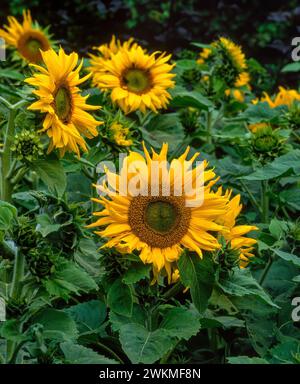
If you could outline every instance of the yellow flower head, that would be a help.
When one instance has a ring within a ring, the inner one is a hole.
[[[260,123],[256,123],[248,125],[249,130],[253,133],[255,133],[263,129],[270,127],[270,124],[266,122],[258,122]]]
[[[210,189],[218,180],[212,170],[206,170],[208,163],[204,161],[192,168],[198,152],[188,161],[189,147],[178,159],[173,159],[168,168],[167,163],[168,145],[164,143],[159,154],[152,150],[152,157],[144,145],[144,155],[132,151],[126,158],[119,174],[107,171],[107,182],[97,186],[98,191],[105,192],[106,196],[101,196],[93,200],[101,205],[103,209],[93,214],[100,218],[89,227],[101,227],[95,233],[107,240],[103,247],[115,247],[120,253],[137,251],[141,260],[145,263],[152,264],[155,280],[160,272],[168,277],[169,283],[178,279],[177,262],[183,250],[186,249],[196,252],[202,259],[204,251],[213,251],[221,247],[214,233],[225,230],[224,226],[216,223],[227,211],[227,198],[214,192]],[[190,182],[194,187],[193,191],[186,192],[185,186]],[[139,186],[143,192],[136,191],[133,185]],[[183,193],[179,193],[179,185]]]
[[[125,113],[129,113],[139,109],[144,113],[148,108],[155,112],[159,109],[166,108],[170,97],[167,89],[174,87],[174,81],[172,80],[175,75],[170,72],[174,66],[167,63],[172,55],[166,56],[164,52],[157,57],[157,52],[149,55],[139,46],[135,44],[133,46],[121,49],[108,60],[101,61],[101,71],[97,71],[97,67],[91,70],[94,74],[93,81],[94,85],[104,90],[111,90],[111,98],[113,102],[118,104]],[[93,61],[91,63],[93,68]]]
[[[68,151],[75,152],[79,157],[80,153],[79,147],[84,151],[88,151],[83,137],[92,138],[98,135],[96,127],[103,123],[95,120],[87,111],[99,109],[99,107],[86,104],[86,100],[89,96],[84,97],[80,95],[78,86],[89,78],[90,74],[82,78],[79,75],[83,62],[76,68],[78,61],[78,55],[73,52],[68,56],[61,47],[58,54],[53,50],[49,50],[41,53],[45,66],[32,65],[38,72],[24,81],[38,88],[33,93],[40,98],[27,109],[34,110],[38,110],[46,114],[41,132],[46,132],[51,141],[48,151],[49,152],[56,148],[59,149],[61,157]]]
[[[4,39],[7,45],[15,48],[20,56],[26,61],[32,63],[39,63],[42,59],[40,51],[45,51],[50,49],[51,43],[47,34],[47,30],[42,30],[37,23],[33,23],[30,11],[23,10],[23,24],[19,23],[15,17],[9,16],[8,19],[8,25],[5,25],[3,29],[0,29],[0,37]]]
[[[225,90],[226,96],[231,96],[239,102],[244,102],[244,92],[240,88],[246,87],[249,88],[250,76],[247,70],[247,65],[244,53],[242,51],[241,47],[232,42],[229,38],[221,37],[212,43],[210,48],[204,48],[200,53],[197,61],[200,65],[206,63],[210,65],[215,65],[215,73],[226,82],[229,88]]]
[[[93,49],[97,50],[101,57],[106,60],[111,58],[112,55],[116,54],[119,50],[123,49],[128,50],[132,46],[137,46],[136,42],[135,44],[133,38],[131,38],[123,43],[113,35],[111,40],[109,44],[103,44],[97,47],[93,47]],[[93,55],[89,55],[92,57],[96,59],[97,59],[97,56]]]
[[[129,132],[129,128],[117,122],[113,122],[110,127],[109,129],[115,143],[120,146],[131,146],[133,143],[132,139],[128,139]]]
[[[240,267],[243,268],[247,266],[249,262],[249,258],[255,256],[251,253],[253,249],[253,245],[258,242],[254,239],[243,236],[249,232],[258,229],[256,226],[246,225],[236,225],[236,220],[240,213],[242,209],[242,204],[240,204],[240,195],[237,195],[230,200],[229,201],[227,207],[227,211],[222,217],[219,223],[223,225],[226,229],[225,231],[221,232],[224,237],[226,241],[228,241],[232,249],[237,249],[240,253]],[[230,199],[232,192],[231,190],[227,190],[224,196]],[[222,196],[222,188],[219,188],[217,194]]]
[[[300,93],[297,91],[293,89],[289,90],[281,86],[279,86],[279,91],[273,100],[266,92],[263,92],[263,97],[259,100],[260,99],[255,99],[251,102],[256,105],[259,101],[263,102],[267,102],[272,109],[281,105],[286,105],[289,107],[296,101],[300,101]]]

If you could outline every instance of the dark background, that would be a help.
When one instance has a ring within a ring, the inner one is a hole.
[[[274,79],[279,77],[280,70],[284,64],[291,62],[290,53],[292,49],[291,42],[292,38],[300,34],[300,2],[296,0],[278,1],[245,0],[235,1],[204,1],[186,0],[182,1],[170,0],[166,1],[156,0],[114,0],[110,1],[88,0],[84,1],[78,0],[57,2],[40,0],[15,0],[9,1],[1,0],[0,21],[4,24],[7,14],[20,15],[24,7],[31,10],[34,18],[43,26],[51,25],[51,31],[65,48],[75,50],[84,55],[89,51],[90,47],[109,41],[112,34],[124,39],[133,36],[141,43],[151,49],[162,49],[177,54],[182,49],[198,50],[189,44],[194,41],[208,43],[220,35],[227,36],[242,45],[247,57],[254,57],[266,67]],[[294,83],[295,77],[290,75],[283,78],[285,83]],[[272,85],[277,85],[275,80]]]

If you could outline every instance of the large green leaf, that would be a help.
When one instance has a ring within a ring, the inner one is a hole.
[[[277,307],[277,305],[273,302],[271,298],[257,282],[252,275],[250,270],[246,269],[242,269],[236,268],[233,274],[219,280],[219,285],[223,291],[228,294],[233,296],[244,297],[249,295],[261,300],[272,307]]]
[[[47,339],[66,341],[76,339],[78,335],[78,333],[75,321],[72,319],[70,315],[63,311],[51,308],[47,308],[41,312],[33,318],[33,322],[43,325],[43,336]]]
[[[193,107],[202,110],[208,110],[208,109],[213,107],[213,105],[211,101],[200,93],[196,91],[189,91],[184,88],[180,87],[175,87],[174,89],[170,91],[170,93],[172,97],[170,104],[172,107],[178,107],[182,108],[187,107]]]
[[[76,321],[77,327],[80,334],[87,333],[93,333],[98,331],[105,320],[107,313],[105,304],[99,300],[93,300],[75,305],[64,310]]]
[[[207,307],[208,301],[211,295],[215,278],[215,273],[213,263],[213,261],[208,257],[201,259],[197,255],[186,252],[187,253],[183,253],[179,260],[178,265],[181,278],[182,281],[185,286],[190,288],[191,295],[193,302],[195,306],[199,312],[204,312]]]
[[[97,289],[98,287],[92,277],[84,270],[72,262],[66,261],[59,266],[55,272],[51,275],[49,279],[42,281],[49,294],[66,299],[68,299],[72,293],[78,295],[82,292],[88,292]]]
[[[119,331],[122,326],[130,323],[134,323],[139,324],[143,326],[145,325],[147,320],[145,311],[137,304],[133,304],[133,308],[131,317],[121,315],[114,312],[110,311],[109,318],[113,331]]]
[[[64,342],[59,345],[65,357],[65,363],[74,364],[118,364],[117,360],[110,359],[104,356],[99,354],[93,350],[84,346],[70,342]]]
[[[251,181],[260,180],[267,180],[275,178],[280,176],[287,172],[287,171],[292,170],[296,174],[300,174],[300,149],[295,149],[286,154],[276,158],[273,162],[268,164],[257,170],[253,173],[249,175],[242,177],[242,179],[253,180]]]
[[[196,313],[183,307],[171,308],[164,316],[162,322],[159,327],[167,330],[172,337],[176,337],[180,339],[182,338],[186,340],[193,336],[197,334],[200,329],[200,325],[199,314]]]
[[[133,305],[133,297],[132,292],[129,286],[125,284],[118,278],[111,286],[108,292],[107,301],[108,305],[112,311],[120,315],[129,317],[132,315]]]
[[[133,323],[124,325],[120,329],[120,341],[123,349],[133,364],[134,363],[139,363],[152,364],[161,358],[174,344],[174,339],[171,338],[168,331],[164,329],[158,329],[151,332],[141,325]]]
[[[33,163],[32,167],[36,172],[43,182],[48,188],[50,192],[57,194],[58,197],[61,197],[64,193],[67,185],[67,181],[65,172],[59,160],[47,159],[43,160],[38,160]]]
[[[293,263],[295,266],[300,267],[300,257],[296,255],[282,251],[278,249],[271,248],[274,253],[282,259],[289,262]]]

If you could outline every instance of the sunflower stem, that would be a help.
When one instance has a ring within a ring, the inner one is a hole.
[[[20,283],[23,279],[24,275],[24,270],[25,258],[22,252],[16,252],[14,266],[13,274],[13,278],[11,288],[10,295],[12,299],[16,300],[18,297],[20,289]]]
[[[207,125],[206,123],[207,129],[207,142],[210,146],[212,143],[212,112],[209,110],[207,113]]]
[[[262,222],[267,224],[269,221],[269,205],[268,186],[268,182],[267,180],[263,180],[261,186],[261,203],[262,209],[261,216]]]
[[[1,179],[2,183],[1,198],[2,200],[10,202],[12,193],[12,185],[10,180],[8,177],[11,167],[11,151],[10,149],[12,145],[13,141],[15,127],[14,123],[17,111],[16,109],[10,108],[9,111],[9,115],[5,137],[4,147],[3,154],[1,160]]]

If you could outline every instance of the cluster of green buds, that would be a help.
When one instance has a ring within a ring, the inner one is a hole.
[[[25,162],[31,162],[43,155],[43,146],[37,133],[29,130],[22,130],[21,132],[15,135],[14,141],[10,151],[15,152],[15,156],[17,160]]]
[[[31,250],[26,257],[27,264],[29,269],[33,276],[34,276],[39,280],[48,277],[53,273],[54,273],[58,258],[58,255],[54,253],[51,247],[46,244],[40,244],[40,246]]]
[[[284,144],[286,140],[280,133],[280,129],[273,129],[271,125],[267,123],[261,123],[254,125],[250,126],[250,130],[252,130],[251,144],[252,152],[256,158],[262,161],[270,161],[283,154],[284,150]]]
[[[200,127],[199,118],[200,115],[198,110],[192,107],[187,107],[189,108],[182,109],[179,116],[182,124],[185,129],[188,133],[192,133],[194,132]]]
[[[40,234],[36,231],[34,227],[30,222],[28,218],[29,217],[22,216],[18,218],[18,222],[14,228],[13,231],[13,236],[18,246],[19,250],[20,251],[25,255],[31,250],[35,248],[38,244],[40,240]]]

